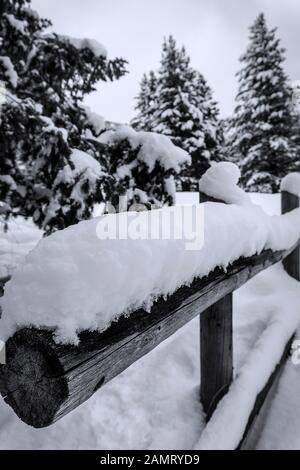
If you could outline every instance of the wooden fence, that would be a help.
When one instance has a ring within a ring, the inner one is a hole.
[[[132,313],[129,318],[123,317],[103,333],[85,331],[80,334],[80,342],[78,346],[56,344],[53,340],[51,332],[34,329],[23,329],[14,334],[6,343],[7,364],[0,366],[0,391],[4,399],[24,422],[37,428],[48,426],[65,416],[88,399],[104,385],[158,345],[195,317],[200,315],[201,355],[201,380],[200,397],[208,419],[210,418],[218,402],[227,391],[233,379],[232,293],[261,271],[282,260],[286,270],[290,275],[299,280],[299,243],[289,250],[275,251],[267,250],[258,255],[237,260],[225,271],[217,269],[205,278],[195,279],[190,287],[182,287],[166,300],[161,299],[154,304],[150,314],[141,309]],[[264,389],[259,394],[245,430],[241,445],[262,405],[271,386],[289,352],[289,341],[280,362],[276,367]],[[287,212],[299,206],[299,198],[283,191],[282,196],[282,213]],[[209,200],[205,195],[201,195],[201,202]]]

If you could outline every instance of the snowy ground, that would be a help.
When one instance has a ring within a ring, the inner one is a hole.
[[[199,323],[197,318],[147,356],[131,367],[107,385],[87,402],[68,416],[48,429],[34,430],[18,420],[10,408],[0,401],[0,449],[43,449],[48,448],[97,449],[191,449],[197,444],[204,427],[204,418],[199,401]],[[286,304],[290,304],[292,299],[295,310],[300,303],[300,287],[284,273],[280,266],[276,266],[262,273],[237,291],[234,297],[235,361],[236,367],[240,368],[258,343],[258,339],[279,313],[285,314]],[[297,402],[300,386],[300,367],[289,362],[285,368],[278,390],[260,433],[256,434],[256,447],[266,449],[300,449],[300,409]],[[30,223],[19,220],[8,234],[0,236],[0,258],[1,274],[6,274],[37,241],[41,234]],[[270,215],[280,213],[279,196],[261,195],[252,195],[254,202],[261,204]],[[180,193],[176,203],[192,203],[198,201],[198,194]],[[223,432],[228,434],[228,427]]]

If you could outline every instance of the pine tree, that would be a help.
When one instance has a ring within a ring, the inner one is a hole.
[[[81,104],[85,95],[95,89],[95,84],[100,80],[111,80],[121,77],[125,72],[125,63],[123,59],[108,60],[104,48],[94,40],[70,38],[45,31],[51,24],[30,8],[30,0],[2,0],[0,8],[0,36],[1,40],[0,79],[5,87],[5,101],[1,109],[0,132],[1,145],[0,152],[0,210],[7,220],[11,216],[22,215],[26,217],[32,217],[36,224],[48,233],[75,223],[91,216],[94,204],[103,200],[107,178],[101,166],[101,156],[92,139],[97,136],[95,129],[95,118]]]
[[[136,99],[137,103],[135,108],[138,113],[134,119],[131,122],[132,127],[137,130],[147,131],[151,131],[153,126],[153,117],[155,110],[156,105],[156,101],[157,79],[155,73],[151,70],[148,77],[148,75],[144,73],[140,86],[140,92]]]
[[[295,168],[295,155],[292,135],[291,90],[288,84],[287,77],[283,69],[284,53],[276,36],[276,29],[268,30],[264,15],[260,14],[250,29],[250,43],[245,54],[241,58],[242,68],[238,74],[240,83],[233,123],[233,133],[232,146],[234,154],[241,160],[242,184],[250,191],[276,192],[279,188],[280,180],[284,175]]]
[[[104,153],[108,173],[111,177],[109,190],[107,192],[107,199],[117,210],[119,203],[119,196],[126,196],[129,208],[134,204],[142,204],[148,208],[175,204],[175,182],[174,177],[179,174],[183,165],[189,163],[190,157],[184,150],[175,146],[168,137],[150,132],[136,131],[129,127],[123,126],[116,130],[103,133],[99,140],[105,147]]]
[[[218,115],[217,104],[213,101],[211,91],[202,75],[191,67],[189,58],[184,47],[177,48],[175,39],[171,36],[164,40],[162,53],[161,64],[154,82],[145,77],[143,79],[137,105],[138,114],[133,121],[135,128],[142,130],[149,130],[166,135],[171,138],[174,144],[186,150],[192,156],[192,165],[183,170],[181,178],[183,183],[189,185],[192,180],[196,183],[210,165],[210,161],[219,158],[219,145],[221,140],[218,131]],[[144,98],[151,96],[151,105],[149,98]]]
[[[201,177],[209,167],[212,161],[219,161],[223,159],[222,149],[223,143],[223,134],[219,119],[219,111],[216,103],[213,99],[212,92],[203,75],[197,71],[194,71],[192,82],[192,92],[190,100],[194,107],[201,112],[201,120],[198,115],[194,121],[194,127],[192,135],[186,138],[184,144],[186,149],[190,154],[192,158],[192,164],[183,171],[181,177],[182,182],[186,181],[188,183],[186,189],[191,189],[198,190],[198,182]]]

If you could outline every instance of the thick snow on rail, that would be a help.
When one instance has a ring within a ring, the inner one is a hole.
[[[12,280],[7,283],[2,303],[3,313],[0,323],[1,332],[4,340],[20,327],[28,326],[55,328],[57,340],[64,343],[76,343],[81,330],[103,330],[121,315],[130,312],[139,307],[149,308],[158,297],[170,295],[182,285],[189,285],[195,277],[203,277],[218,266],[225,268],[240,257],[248,257],[266,249],[279,250],[289,248],[298,241],[300,234],[300,208],[282,216],[269,216],[258,206],[245,201],[245,195],[239,190],[240,198],[235,198],[236,203],[231,205],[212,203],[199,204],[189,208],[180,206],[147,212],[111,214],[75,225],[41,240],[14,272]],[[221,194],[225,175],[228,182],[228,168],[235,172],[234,182],[236,182],[236,168],[222,163],[209,169],[212,179],[218,178]],[[227,184],[227,190],[237,195],[237,186]],[[193,212],[193,217],[185,216],[188,209]],[[219,197],[215,185],[214,197]],[[174,236],[182,231],[183,237]]]

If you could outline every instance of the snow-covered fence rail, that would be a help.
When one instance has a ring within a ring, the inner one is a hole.
[[[284,260],[285,269],[294,277],[299,280],[299,250],[297,241],[291,248],[277,251],[267,249],[258,254],[245,258],[241,258],[232,263],[226,271],[218,268],[205,277],[195,279],[190,286],[182,286],[166,299],[162,298],[153,304],[150,314],[141,308],[131,313],[129,317],[121,317],[102,333],[85,331],[79,334],[79,345],[62,344],[55,342],[51,331],[34,328],[22,328],[6,341],[6,364],[0,367],[0,392],[6,401],[24,422],[38,428],[47,426],[62,418],[88,399],[105,384],[115,377],[174,333],[185,324],[200,314],[201,332],[201,399],[208,417],[211,415],[217,403],[226,392],[233,378],[232,337],[232,293],[254,276],[275,263]],[[259,394],[245,431],[249,428],[262,403],[279,368],[277,366],[265,388]],[[282,212],[287,212],[299,206],[299,199],[286,191],[282,191]],[[287,355],[288,346],[282,358]],[[206,201],[210,198],[205,196]]]
[[[209,403],[209,393],[212,399],[214,392],[210,383],[215,375],[214,390],[217,385],[223,385],[226,374],[223,370],[224,365],[228,363],[229,350],[224,347],[222,355],[220,338],[225,331],[219,323],[224,298],[262,270],[283,259],[291,250],[275,252],[268,250],[256,256],[238,261],[231,266],[226,273],[218,269],[204,279],[195,280],[190,287],[182,287],[166,300],[162,299],[155,303],[150,314],[141,309],[131,314],[129,318],[122,318],[103,333],[83,332],[80,336],[80,342],[78,346],[56,344],[50,332],[33,329],[24,329],[17,332],[6,344],[7,364],[0,368],[0,391],[6,401],[23,421],[35,427],[45,427],[62,418],[89,398],[103,385],[119,374],[137,360],[152,350],[159,344],[196,316],[205,311],[205,316],[209,316],[209,308],[212,315],[208,344],[202,347],[202,365],[207,373],[202,373],[202,381],[207,382],[202,388],[207,394],[205,400]],[[211,366],[205,367],[205,361],[210,361]],[[228,310],[227,317],[232,313]],[[231,342],[231,335],[227,341]],[[212,345],[211,352],[208,345]]]

